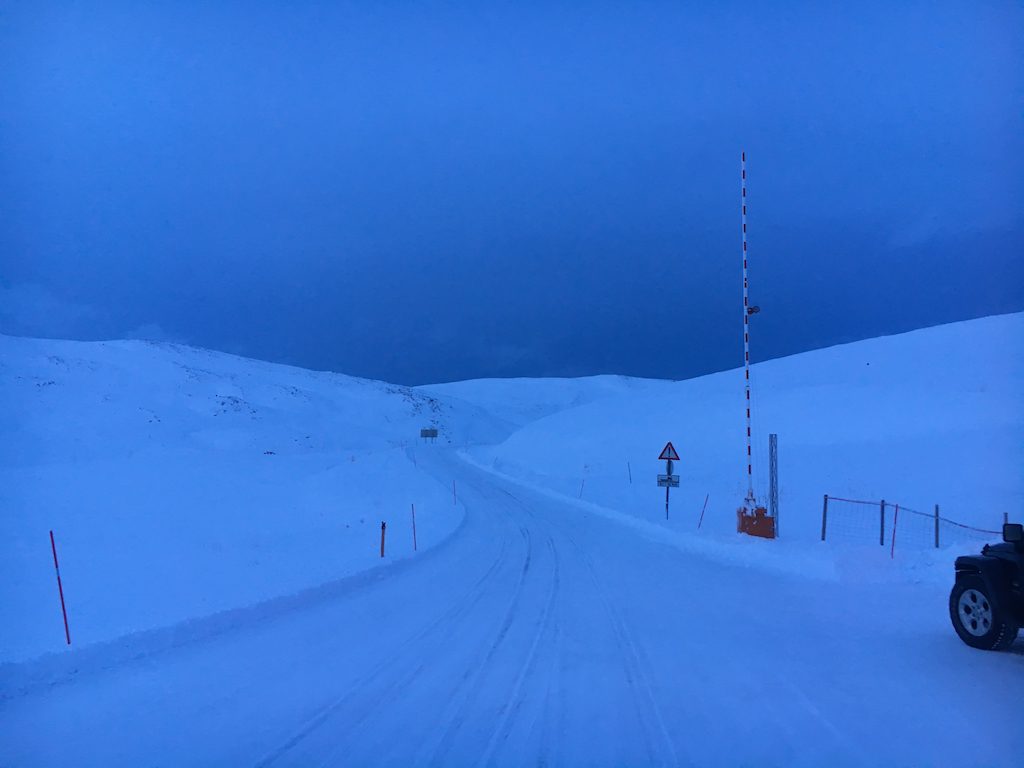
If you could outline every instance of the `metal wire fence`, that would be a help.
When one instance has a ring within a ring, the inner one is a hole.
[[[976,527],[942,516],[938,504],[930,514],[885,500],[873,501],[851,499],[825,495],[822,512],[821,540],[843,540],[862,543],[875,542],[884,547],[888,545],[893,556],[897,548],[920,549],[937,548],[954,545],[963,546],[980,545],[1001,538],[1001,530],[996,527],[997,520],[993,520],[993,528]]]

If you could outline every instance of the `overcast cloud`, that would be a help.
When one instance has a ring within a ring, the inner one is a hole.
[[[481,376],[616,374],[680,377],[740,364],[739,152],[748,152],[752,296],[763,307],[754,327],[754,359],[969,317],[1024,309],[1021,194],[1024,175],[1024,11],[1018,3],[565,3],[146,3],[45,4],[5,4],[0,31],[0,332],[88,339],[147,335],[312,367],[412,384]]]

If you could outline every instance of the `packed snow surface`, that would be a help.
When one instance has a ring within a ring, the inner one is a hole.
[[[1008,314],[796,355],[754,366],[755,493],[767,497],[766,434],[779,433],[780,540],[766,541],[735,534],[735,511],[747,490],[741,370],[675,383],[604,376],[571,380],[486,380],[413,388],[289,368],[181,346],[136,342],[80,343],[0,337],[0,424],[5,438],[0,453],[0,765],[926,765],[1017,765],[1024,750],[1024,642],[1005,654],[974,652],[956,639],[945,611],[953,557],[994,538],[1005,513],[1019,520],[1024,494],[1022,315]],[[667,521],[656,456],[668,439],[681,453]],[[826,543],[821,541],[823,495],[903,505],[898,520],[872,506],[833,502]],[[49,539],[54,530],[73,644],[66,647]],[[423,427],[439,428],[436,443],[418,439]],[[934,505],[945,519],[934,548]],[[385,558],[380,557],[380,522],[387,521]]]

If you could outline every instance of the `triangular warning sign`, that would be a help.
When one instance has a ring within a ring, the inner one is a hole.
[[[665,446],[658,458],[660,460],[679,460],[679,456],[674,447],[671,441]]]

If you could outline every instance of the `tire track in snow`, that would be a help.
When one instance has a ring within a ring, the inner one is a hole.
[[[514,723],[512,719],[517,715],[523,703],[523,684],[535,666],[538,648],[544,636],[549,633],[552,624],[553,612],[560,585],[559,556],[553,540],[549,537],[547,541],[554,562],[553,569],[552,584],[531,645],[517,676],[509,696],[509,703],[503,708],[497,724],[479,762],[484,765],[491,763],[496,748],[507,741]]]
[[[652,714],[664,747],[669,757],[668,765],[680,765],[680,759],[674,743],[669,734],[661,708],[657,701],[651,681],[650,665],[645,652],[632,636],[627,624],[609,597],[606,589],[600,582],[590,558],[570,536],[569,541],[577,548],[595,586],[597,594],[605,609],[616,636],[618,648],[624,653],[628,678],[635,695],[636,691],[633,687],[634,679],[639,681],[641,695],[646,699],[646,709]],[[646,733],[648,719],[640,712],[641,726]],[[653,753],[648,735],[648,750]],[[655,755],[651,754],[653,764]]]
[[[490,593],[485,589],[481,589],[472,602],[467,604],[457,614],[436,622],[433,628],[444,630],[437,635],[432,647],[419,647],[414,669],[398,675],[387,684],[383,690],[370,697],[374,703],[371,707],[361,708],[358,713],[345,720],[346,731],[350,732],[367,720],[374,713],[382,709],[389,709],[412,685],[420,674],[450,650],[450,639],[455,633],[454,626],[470,616],[470,612]],[[516,593],[521,591],[525,575],[530,569],[533,561],[532,540],[528,528],[517,526],[520,535],[526,547],[524,562],[515,587]],[[337,753],[352,747],[349,743],[339,742],[327,751],[323,759],[316,762],[318,766],[337,764]],[[446,699],[452,700],[465,685],[474,669],[480,670],[480,665],[466,664],[468,670],[459,680],[454,690]],[[514,616],[515,610],[510,608],[495,643],[499,643],[504,639],[503,632],[507,632],[509,615]],[[411,763],[420,764],[424,761],[422,756],[417,756]],[[493,573],[489,573],[480,583],[488,581],[493,577]],[[503,542],[503,551],[507,546],[507,542]]]
[[[450,749],[464,723],[471,703],[479,695],[484,675],[489,665],[504,642],[515,619],[533,557],[532,550],[532,539],[528,528],[520,527],[520,531],[527,542],[527,553],[520,575],[498,631],[496,635],[489,645],[482,660],[468,669],[463,675],[449,700],[456,703],[446,709],[441,719],[445,726],[438,744],[431,751],[430,764],[437,764]]]
[[[371,685],[394,666],[390,659],[384,659],[363,677],[359,679],[343,694],[320,708],[284,743],[256,764],[256,768],[264,768],[273,764],[289,753],[295,747],[316,731],[336,713],[365,693],[365,689]],[[407,638],[397,649],[396,655],[414,647],[438,629],[458,620],[469,613],[487,593],[486,585],[494,573],[498,571],[507,559],[507,543],[503,541],[498,555],[481,577],[447,610],[421,630]],[[422,668],[422,663],[408,675],[403,676],[386,686],[385,693],[390,692],[411,681]],[[361,723],[383,703],[383,697],[378,697],[376,706],[361,709],[355,724]]]
[[[646,724],[651,719],[656,723],[659,735],[670,765],[680,765],[679,754],[668,731],[662,711],[657,701],[651,681],[650,663],[643,649],[633,638],[626,623],[610,598],[607,588],[601,583],[592,559],[570,533],[560,528],[560,532],[577,552],[586,569],[612,628],[616,643],[623,658],[627,680],[644,736],[645,746],[652,765],[656,760],[655,751]],[[504,491],[525,509],[526,505],[512,493]],[[652,714],[653,718],[646,717],[645,709]],[[638,698],[638,693],[643,697],[644,701]],[[636,687],[639,682],[639,693]]]
[[[556,623],[555,627],[554,648],[550,655],[545,676],[545,688],[544,701],[541,713],[539,755],[536,763],[540,767],[560,764],[561,736],[565,731],[565,716],[567,708],[562,687],[562,677],[561,662],[564,657],[564,635]],[[552,703],[552,690],[557,692],[557,702]],[[554,744],[552,744],[552,730],[554,734]]]

